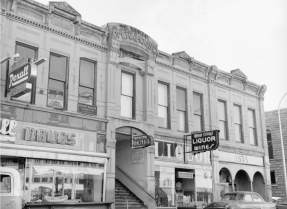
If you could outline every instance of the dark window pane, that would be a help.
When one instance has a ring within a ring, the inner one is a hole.
[[[16,58],[16,61],[18,61],[23,58],[32,58],[34,60],[36,57],[36,50],[32,48],[29,48],[25,46],[19,45],[17,43],[16,49],[16,53],[19,53],[20,57]]]
[[[273,141],[268,141],[268,145],[269,159],[274,159],[273,147],[272,142]]]
[[[158,143],[158,156],[163,156],[164,152],[164,142],[160,141]]]
[[[93,105],[93,89],[87,88],[80,86],[79,89],[79,102],[85,104]]]
[[[276,184],[276,178],[275,171],[270,171],[271,183],[272,184]]]
[[[50,59],[50,78],[53,78],[58,80],[65,81],[66,75],[66,70],[67,58],[63,56],[58,56],[51,54]]]
[[[177,109],[180,110],[185,111],[186,107],[185,108],[186,104],[186,95],[185,90],[178,88],[176,90]]]
[[[94,76],[95,70],[95,64],[91,62],[85,60],[81,60],[80,67],[80,85],[83,86],[87,87],[94,88],[94,84],[95,74]]]
[[[50,79],[49,80],[49,89],[59,90],[63,91],[64,89],[64,82],[57,81]]]

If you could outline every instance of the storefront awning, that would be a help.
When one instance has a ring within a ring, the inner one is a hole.
[[[72,150],[60,149],[52,148],[40,147],[21,145],[1,143],[0,145],[1,155],[20,157],[35,158],[47,159],[60,160],[74,161],[83,162],[97,163],[104,164],[109,157],[108,154],[104,153],[87,152]]]

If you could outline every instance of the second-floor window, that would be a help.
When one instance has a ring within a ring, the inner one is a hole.
[[[248,118],[249,130],[250,144],[253,145],[257,145],[256,129],[255,116],[255,111],[251,109],[248,109]]]
[[[268,149],[269,155],[269,159],[274,159],[273,149],[272,138],[271,131],[269,130],[267,130],[267,139]]]
[[[220,135],[220,139],[225,139],[225,140],[229,139],[227,137],[227,128],[226,111],[226,102],[221,100],[218,100],[218,115],[219,123]]]
[[[176,93],[176,97],[177,103],[176,102],[177,108],[178,126],[178,130],[181,131],[186,132],[186,98],[186,93],[185,89],[178,87],[177,86]]]
[[[96,80],[95,73],[95,63],[87,60],[85,59],[81,59],[80,62],[80,70],[79,89],[79,103],[91,105],[94,105],[94,100],[95,90],[94,92],[95,86],[95,78]]]
[[[243,143],[242,125],[241,106],[237,105],[236,105],[234,104],[233,108],[234,116],[234,124],[235,136],[235,140],[236,142],[240,142]]]
[[[168,128],[168,98],[169,94],[168,89],[168,85],[160,82],[158,84],[158,123],[159,127]]]
[[[122,72],[121,89],[121,116],[129,118],[134,118],[134,77],[133,75],[128,73]]]
[[[28,60],[29,58],[33,60],[31,61],[35,61],[37,58],[37,48],[24,44],[17,42],[16,43],[16,49],[15,54],[17,53],[21,56],[15,59],[16,62],[24,58]],[[20,102],[30,103],[34,104],[35,102],[35,96],[36,82],[32,83],[26,83],[26,85],[30,91],[20,94],[11,97],[12,100]],[[11,62],[10,64],[12,64]]]
[[[48,97],[47,106],[50,107],[57,109],[62,109],[60,110],[66,109],[66,105],[67,83],[67,66],[68,58],[57,54],[51,53],[50,56],[50,68],[49,72],[48,91]]]
[[[194,92],[193,95],[193,104],[194,112],[193,110],[194,121],[195,131],[203,131],[203,120],[202,101],[202,94],[199,94]]]

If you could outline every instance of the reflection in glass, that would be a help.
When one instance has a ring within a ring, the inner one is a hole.
[[[87,104],[89,105],[93,105],[93,89],[87,88],[80,86],[79,89],[79,103]]]
[[[100,164],[92,163],[63,162],[65,163],[61,165],[58,161],[46,163],[36,163],[34,159],[30,159],[29,166],[26,167],[26,176],[32,180],[25,184],[26,189],[24,197],[26,202],[47,202],[55,200],[59,201],[88,202],[102,202],[103,200],[104,165]]]
[[[64,105],[64,82],[57,81],[50,79],[49,80],[48,98],[48,106],[57,109],[63,109]]]

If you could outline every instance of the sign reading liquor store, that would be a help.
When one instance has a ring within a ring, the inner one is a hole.
[[[197,152],[201,152],[215,150],[218,148],[219,144],[219,130],[213,130],[211,131],[199,132],[191,134],[191,152],[195,153]]]

